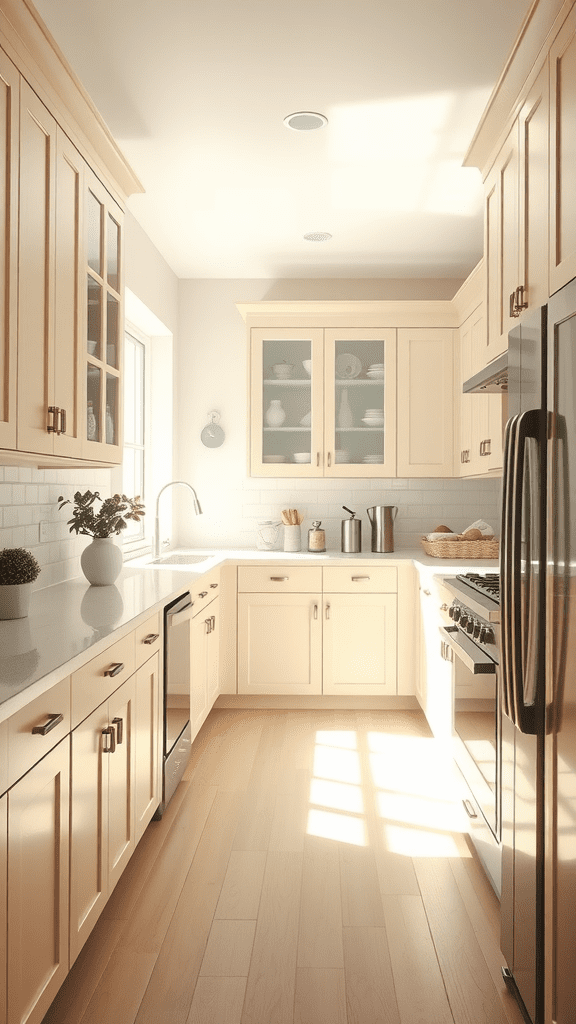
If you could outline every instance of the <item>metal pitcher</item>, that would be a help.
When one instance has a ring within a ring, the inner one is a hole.
[[[371,548],[372,552],[383,553],[394,551],[393,524],[398,512],[398,506],[374,506],[367,509],[367,513],[371,524]]]

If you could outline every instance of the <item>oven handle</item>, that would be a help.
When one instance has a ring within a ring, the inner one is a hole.
[[[455,655],[459,658],[473,675],[495,675],[497,666],[494,661],[474,644],[466,635],[461,632],[457,626],[440,626],[439,631],[443,641],[449,646]]]

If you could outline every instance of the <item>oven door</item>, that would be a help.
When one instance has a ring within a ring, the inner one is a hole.
[[[500,826],[499,789],[501,765],[501,723],[497,689],[497,663],[456,626],[440,627],[442,657],[452,663],[453,755],[495,839],[499,840]]]

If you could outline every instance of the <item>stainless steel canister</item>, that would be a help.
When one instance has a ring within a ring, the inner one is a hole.
[[[343,505],[344,510],[350,513],[351,518],[342,520],[341,525],[341,551],[345,553],[357,553],[361,552],[361,521],[354,518],[357,514]]]
[[[398,506],[374,506],[367,509],[367,513],[371,524],[371,548],[372,552],[383,553],[394,551],[394,547],[393,524],[398,512]]]

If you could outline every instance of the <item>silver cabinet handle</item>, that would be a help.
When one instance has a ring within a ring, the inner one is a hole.
[[[103,747],[103,753],[114,753],[116,748],[116,735],[114,727],[111,725],[102,730],[102,737],[110,737],[110,744]]]
[[[147,635],[147,636],[143,638],[142,643],[148,645],[152,645],[155,641],[159,639],[160,634],[156,633],[152,633]]]
[[[53,432],[58,435],[60,432],[59,421],[59,417],[60,411],[59,407],[49,406],[48,408],[48,412],[52,417],[52,422],[47,425],[47,432],[51,433]]]
[[[328,452],[327,455],[327,466],[330,467],[331,467],[331,452]]]
[[[474,819],[478,817],[471,802],[469,799],[463,799],[462,802],[465,810],[469,818]]]
[[[328,603],[326,603],[325,614],[326,619],[329,620],[330,618],[330,604]]]
[[[198,596],[201,598],[203,598],[208,595],[208,591],[202,591],[204,592],[200,592]]]
[[[104,676],[114,677],[118,675],[124,668],[124,663],[113,663],[109,668],[104,670]]]
[[[217,616],[213,615],[210,617],[211,625],[211,631],[215,631],[216,627],[216,617]]]
[[[442,659],[448,662],[452,663],[454,659],[452,648],[445,641],[441,641],[441,649],[440,651]]]
[[[440,610],[444,612],[448,610],[448,606],[446,602],[443,602],[440,607]]]
[[[60,433],[65,435],[66,431],[67,420],[66,417],[66,411],[63,407],[60,410]]]
[[[318,618],[318,604],[316,603],[314,603],[313,610],[313,616],[316,621]]]
[[[317,452],[317,467],[321,466],[320,465],[320,452]]]
[[[352,582],[370,580],[370,576],[352,576],[351,579]]]
[[[59,713],[49,715],[46,722],[44,724],[35,726],[32,729],[32,734],[38,734],[44,736],[48,734],[53,729],[63,721],[63,714]]]
[[[211,632],[212,628],[211,622],[211,618],[209,617],[204,620],[206,629],[205,631],[207,635]]]
[[[286,576],[280,577],[275,576],[271,576],[270,579],[272,581],[279,582],[288,581],[290,577]]]
[[[123,719],[119,717],[115,717],[112,721],[112,723],[116,728],[116,742],[121,745],[123,741]]]
[[[218,583],[211,583],[210,586],[211,589],[214,589],[218,587]]]

